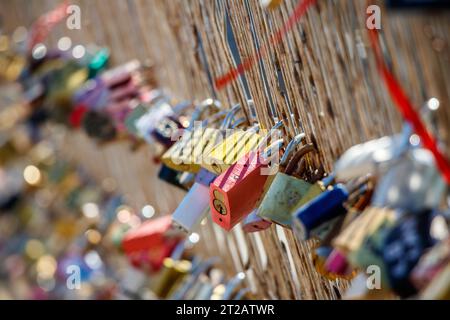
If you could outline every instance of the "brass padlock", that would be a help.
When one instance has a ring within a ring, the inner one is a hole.
[[[309,191],[315,181],[306,181],[303,175],[300,179],[292,175],[295,168],[295,164],[300,160],[300,170],[304,170],[305,166],[305,161],[304,156],[309,153],[316,151],[312,144],[303,146],[288,164],[290,150],[288,150],[293,145],[289,145],[281,161],[281,170],[287,166],[288,170],[284,172],[279,172],[275,177],[260,206],[258,215],[262,218],[278,224],[284,227],[291,228],[292,220],[292,212],[294,208],[299,202]],[[294,144],[298,144],[305,137],[302,135],[293,140]],[[323,169],[320,174],[323,175]]]
[[[216,121],[221,119],[225,114],[224,112],[219,112],[213,117],[213,121],[203,122],[200,125],[194,121],[200,117],[208,108],[218,105],[203,105],[202,107],[196,110],[191,121],[191,126],[185,130],[181,137],[162,157],[162,162],[167,166],[175,170],[194,173],[198,172],[202,166],[203,158],[206,151],[211,149],[222,139],[224,134],[223,130],[227,128],[234,118],[234,115],[239,111],[240,106],[233,107],[226,115],[219,129],[213,128],[205,128],[203,124],[207,123],[212,124]]]
[[[208,153],[205,152],[204,162],[202,166],[209,171],[213,172],[218,175],[220,175],[227,170],[240,159],[250,152],[255,151],[262,140],[262,136],[258,134],[259,128],[252,128],[248,130],[242,130],[232,131],[231,134],[227,135],[223,141],[217,145]]]
[[[368,207],[363,213],[350,223],[343,230],[333,241],[333,246],[345,253],[353,252],[359,249],[367,237],[374,233],[387,221],[393,222],[395,220],[396,214],[392,209],[384,208]]]
[[[171,258],[166,258],[163,263],[163,269],[160,276],[159,280],[153,289],[153,291],[159,298],[164,299],[171,295],[172,292],[181,284],[183,280],[189,273],[192,267],[191,262],[185,260],[177,261]]]
[[[232,120],[235,112],[239,109],[238,105],[227,114],[224,112],[219,112],[210,119],[200,124],[195,124],[186,130],[184,132],[180,140],[176,143],[163,155],[162,160],[169,167],[182,171],[196,173],[200,170],[203,162],[203,158],[207,151],[213,148],[223,138],[224,130]],[[208,124],[212,125],[223,117],[225,114],[226,116],[219,129],[212,127],[204,127]]]

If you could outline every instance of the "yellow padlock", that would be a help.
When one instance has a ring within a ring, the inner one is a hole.
[[[153,291],[159,298],[164,299],[170,296],[173,291],[181,284],[183,280],[189,273],[192,267],[191,262],[185,260],[177,261],[171,258],[166,258],[163,263],[163,269],[161,272],[159,279],[155,285]]]
[[[211,152],[205,156],[204,161],[203,168],[218,175],[220,175],[227,170],[240,159],[241,159],[250,152],[255,151],[263,139],[257,128],[252,128],[248,130],[238,130],[232,133],[228,136],[223,141],[213,148]]]
[[[202,166],[204,155],[208,152],[213,149],[216,144],[220,142],[225,134],[225,130],[232,122],[236,113],[240,110],[240,106],[236,105],[228,113],[220,112],[215,115],[212,120],[206,121],[199,126],[195,125],[185,130],[183,135],[180,140],[176,143],[163,155],[162,160],[163,163],[170,168],[178,171],[196,173],[199,171]],[[212,124],[223,117],[224,115],[225,117],[219,129],[210,127],[206,129],[205,124]]]
[[[396,214],[392,209],[384,208],[368,207],[364,212],[351,222],[344,229],[332,242],[333,246],[346,253],[357,251],[361,246],[364,240],[369,236],[375,232],[387,221],[391,222],[395,220]]]

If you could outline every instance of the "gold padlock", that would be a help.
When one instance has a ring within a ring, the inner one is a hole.
[[[351,222],[333,241],[333,246],[344,252],[354,252],[359,249],[366,238],[375,232],[387,221],[393,222],[396,216],[395,211],[385,208],[368,207],[364,212]]]
[[[164,299],[171,295],[172,292],[181,284],[183,280],[189,273],[192,267],[191,262],[185,260],[177,261],[171,258],[166,258],[163,263],[163,269],[161,272],[159,279],[155,285],[153,291],[159,298]]]
[[[219,175],[227,170],[240,159],[241,159],[247,154],[252,151],[256,151],[258,146],[263,139],[261,135],[257,132],[260,130],[256,128],[252,128],[248,130],[239,130],[226,137],[223,141],[216,146],[205,156],[204,161],[203,168],[216,174]]]
[[[197,173],[201,168],[204,155],[223,139],[225,133],[224,131],[232,122],[236,113],[240,110],[240,106],[238,105],[231,109],[228,113],[218,112],[212,119],[207,122],[206,121],[199,126],[191,121],[191,127],[185,130],[183,135],[180,140],[171,147],[162,157],[162,162],[168,167],[175,170],[183,172]],[[213,124],[225,116],[225,117],[219,129],[211,127],[207,128],[204,126],[205,122],[209,125]],[[196,112],[195,117],[199,117],[198,114],[202,112]]]

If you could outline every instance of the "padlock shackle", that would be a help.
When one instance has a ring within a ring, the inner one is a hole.
[[[182,101],[182,102],[175,104],[172,108],[173,111],[175,115],[179,117],[183,112],[193,106],[193,103],[190,101]]]
[[[284,139],[279,139],[274,142],[268,147],[267,147],[265,151],[262,155],[262,158],[266,160],[267,161],[271,159],[274,155],[274,150],[275,152],[277,151],[281,149],[281,148],[284,144]]]
[[[231,129],[235,129],[241,126],[242,125],[247,124],[247,119],[244,117],[242,117],[238,119],[233,122],[231,126]]]
[[[293,153],[295,149],[301,142],[301,141],[305,139],[306,135],[307,134],[303,133],[298,135],[292,139],[286,148],[286,149],[280,162],[281,166],[285,167],[288,163],[289,160]]]
[[[256,149],[257,152],[261,152],[264,150],[262,150],[264,146],[271,136],[273,131],[276,130],[277,130],[283,126],[284,126],[284,120],[281,120],[275,124],[269,131],[266,136],[263,137],[258,145]]]
[[[196,107],[193,113],[190,121],[190,125],[188,129],[192,129],[194,125],[195,121],[199,120],[201,118],[205,111],[211,108],[215,108],[220,111],[222,107],[220,102],[218,100],[208,99],[199,104],[201,105],[197,107]]]
[[[237,104],[234,106],[228,111],[227,112],[226,116],[220,127],[222,129],[228,129],[230,128],[237,113],[241,110],[241,105],[239,104]]]
[[[289,162],[285,171],[285,174],[290,175],[292,175],[300,162],[306,154],[308,154],[312,152],[317,152],[317,151],[313,144],[308,144],[301,147],[295,154],[291,159]]]

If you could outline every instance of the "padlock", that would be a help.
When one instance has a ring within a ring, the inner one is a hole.
[[[330,225],[326,227],[319,227],[320,231],[316,230],[310,233],[320,240],[320,242],[312,252],[313,263],[317,271],[323,276],[332,281],[339,279],[351,280],[355,276],[357,272],[351,268],[345,256],[333,248],[332,243],[333,239],[339,234],[348,218],[348,215],[354,215],[350,212],[345,216],[339,216],[332,221],[324,224],[325,225]]]
[[[246,217],[243,222],[242,226],[243,230],[247,233],[251,233],[258,232],[268,229],[272,224],[272,222],[265,220],[259,216],[258,211],[260,209],[256,209]]]
[[[281,168],[288,166],[290,171],[278,172],[264,198],[259,208],[259,216],[266,220],[268,220],[278,224],[284,227],[291,228],[292,220],[292,212],[295,206],[297,206],[299,202],[309,191],[315,181],[308,181],[292,176],[293,172],[292,171],[296,166],[292,163],[288,163],[289,157],[282,157],[285,158],[281,160]],[[307,154],[315,151],[313,145],[306,145],[301,148],[293,159],[296,162],[301,159]],[[298,143],[299,143],[304,136],[300,136]]]
[[[198,261],[197,263],[195,258],[192,262],[192,271],[189,277],[187,277],[183,284],[182,284],[178,290],[174,291],[172,295],[170,296],[170,300],[190,300],[192,296],[192,292],[196,283],[197,283],[200,276],[208,273],[211,269],[214,270],[213,266],[219,262],[219,258],[216,257],[207,259],[206,261]]]
[[[357,270],[352,268],[344,253],[336,249],[333,249],[328,256],[324,266],[327,273],[336,275],[336,278],[341,278],[349,280],[353,279],[357,274]]]
[[[383,260],[387,270],[390,286],[395,293],[404,298],[410,297],[418,292],[411,281],[411,273],[421,257],[427,249],[433,246],[435,242],[430,233],[431,224],[433,217],[431,210],[425,210],[427,211],[407,215],[401,218],[394,227],[387,232],[381,247]]]
[[[173,114],[164,118],[156,125],[151,134],[157,142],[164,146],[166,150],[175,144],[174,136],[176,136],[177,132],[181,131],[185,128],[181,122],[180,123],[180,118],[184,112],[192,106],[192,103],[188,102],[183,102],[183,103],[176,105],[172,108]]]
[[[434,158],[431,152],[422,148],[415,148],[406,152],[388,171],[380,180],[377,186],[372,202],[372,206],[396,208],[412,212],[417,212],[426,209],[437,208],[441,203],[446,189],[446,185],[435,164]]]
[[[357,251],[362,245],[367,238],[380,229],[381,226],[387,223],[390,224],[394,222],[396,217],[396,212],[391,209],[385,208],[368,207],[368,208],[364,210],[362,214],[348,224],[343,230],[333,241],[333,246],[346,253]]]
[[[149,107],[145,115],[141,117],[137,120],[135,124],[141,138],[142,138],[149,144],[154,144],[155,140],[152,134],[155,129],[160,122],[167,117],[173,116],[174,114],[172,108],[168,102],[164,99],[159,99]]]
[[[89,71],[89,78],[91,79],[97,76],[107,66],[110,59],[110,51],[106,48],[95,48],[95,50],[89,50],[88,53],[90,53],[89,61],[87,66]]]
[[[136,126],[136,122],[142,117],[143,117],[148,110],[144,104],[140,103],[134,108],[130,111],[126,117],[124,122],[127,132],[131,135],[135,137],[139,137],[139,132]]]
[[[96,111],[87,111],[84,116],[82,124],[85,131],[88,136],[96,139],[102,142],[107,142],[113,140],[117,137],[117,131],[114,125],[113,119],[106,114]]]
[[[79,106],[83,106],[88,109],[95,110],[99,110],[103,108],[107,104],[108,98],[108,88],[104,80],[100,77],[93,79],[86,82],[80,89],[76,91],[72,98],[72,102],[76,109]]]
[[[273,176],[266,175],[262,169],[268,169],[268,162],[265,158],[266,154],[260,152],[261,144],[255,152],[250,152],[217,178],[211,185],[210,192],[210,204],[212,217],[213,221],[224,229],[228,231],[241,221],[256,208],[258,203],[273,180]],[[279,148],[278,144],[282,143],[282,139],[273,143],[273,146]],[[282,124],[280,121],[273,129],[279,128]],[[270,134],[263,139],[267,140]],[[267,152],[271,152],[271,147]],[[276,149],[275,153],[280,152]]]
[[[408,124],[404,124],[402,133],[393,136],[389,136],[374,140],[354,146],[344,153],[334,165],[336,179],[343,181],[347,181],[368,174],[375,176],[383,176],[389,168],[390,164],[397,158],[410,148],[410,137],[413,132],[412,127]]]
[[[338,184],[331,189],[326,191],[301,207],[294,213],[293,222],[293,228],[298,239],[301,240],[305,240],[309,238],[312,230],[333,219],[347,212],[346,208],[344,207],[344,203],[348,200],[350,193],[344,185]]]
[[[188,191],[187,187],[180,183],[180,178],[182,174],[181,172],[172,169],[164,165],[162,165],[160,170],[158,174],[159,179],[168,183],[183,190]]]
[[[195,183],[183,200],[174,212],[172,218],[175,226],[179,227],[184,231],[188,233],[192,232],[194,228],[198,226],[207,215],[209,211],[209,185],[215,180],[216,176],[212,173],[202,168],[196,177]]]
[[[419,290],[422,290],[428,286],[434,279],[438,278],[440,273],[444,273],[444,270],[449,267],[450,259],[450,237],[446,237],[448,238],[443,240],[437,244],[424,255],[421,258],[418,264],[414,268],[411,274],[411,280],[416,288]]]
[[[393,221],[390,219],[388,214],[379,226],[372,232],[364,235],[361,245],[355,250],[347,253],[347,258],[351,265],[361,270],[368,270],[369,267],[376,266],[379,268],[380,282],[381,288],[386,291],[390,289],[390,286],[387,268],[384,262],[383,255],[383,244],[385,237],[395,224],[396,217]]]
[[[166,149],[170,148],[175,142],[172,137],[175,135],[178,130],[184,129],[183,125],[181,124],[175,116],[169,116],[162,119],[156,126],[152,133],[152,135],[156,141],[163,145]]]
[[[125,236],[122,244],[124,251],[128,254],[139,251],[143,251],[166,245],[168,236],[167,235],[171,229],[172,225],[172,220],[169,214],[160,218],[150,220],[142,224],[139,228],[129,231]],[[172,238],[177,245],[180,239],[179,235]]]
[[[207,215],[209,211],[209,187],[199,183],[195,183],[183,200],[174,212],[172,216],[173,221],[175,225],[187,233],[189,233],[193,231]]]
[[[191,121],[191,126],[185,130],[180,140],[171,147],[162,157],[162,162],[169,167],[176,170],[194,173],[197,173],[203,165],[204,155],[218,143],[222,140],[226,129],[231,125],[235,115],[240,109],[239,105],[232,108],[226,115],[219,129],[213,128],[205,128],[203,123],[198,127],[194,120],[198,118],[213,106],[217,109],[217,105],[203,104],[200,109],[196,110]],[[212,121],[208,120],[208,124],[213,124],[216,120],[220,120],[226,113],[218,112],[212,119]]]
[[[191,263],[185,260],[177,261],[170,258],[166,258],[163,263],[163,269],[158,281],[155,285],[153,291],[159,298],[164,299],[171,295],[174,290],[180,285],[183,280],[189,273],[192,267]]]
[[[262,138],[254,128],[249,130],[239,130],[226,137],[223,141],[214,147],[209,153],[205,153],[204,162],[201,166],[206,169],[219,175],[223,173],[227,170],[240,159],[250,152],[255,150],[260,143]]]

